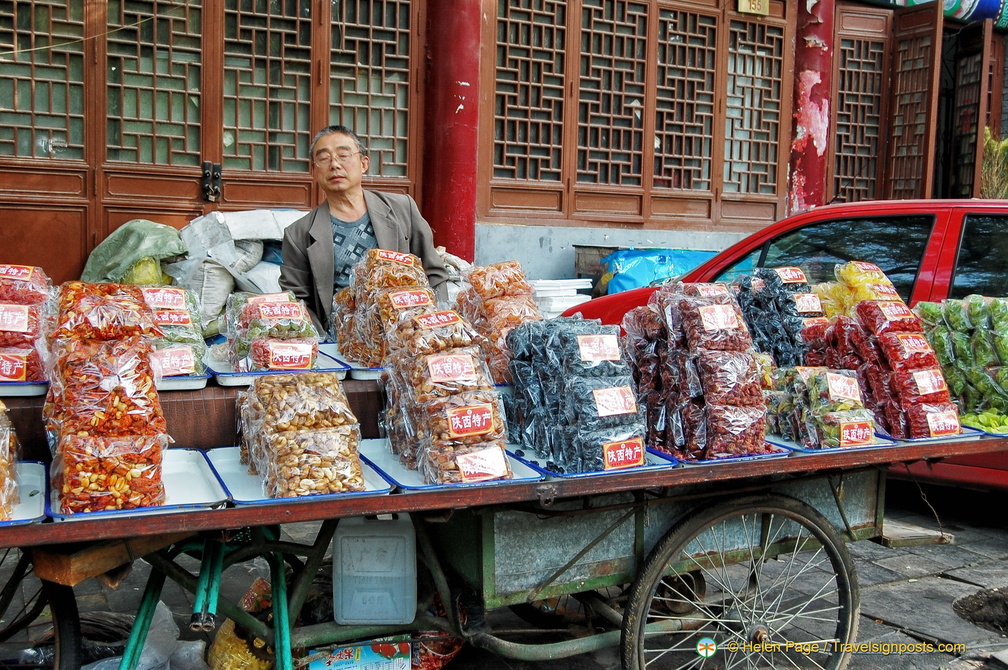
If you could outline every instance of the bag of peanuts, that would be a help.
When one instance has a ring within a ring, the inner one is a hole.
[[[322,371],[261,376],[255,379],[239,405],[243,443],[247,448],[252,469],[263,478],[265,494],[270,497],[288,497],[364,490],[363,474],[357,449],[360,437],[359,425],[336,374]]]

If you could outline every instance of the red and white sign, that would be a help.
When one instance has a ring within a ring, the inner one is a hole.
[[[878,301],[877,303],[883,315],[888,321],[901,320],[915,316],[908,306],[900,300],[894,300],[892,301]]]
[[[793,296],[795,300],[797,310],[799,314],[818,313],[823,313],[822,303],[819,296],[814,293],[795,293]]]
[[[393,307],[397,309],[402,309],[421,306],[433,305],[429,291],[412,289],[414,290],[410,290],[394,291],[389,294],[390,301]]]
[[[700,296],[707,297],[711,297],[729,295],[730,291],[726,285],[718,283],[701,283],[692,284],[692,285]]]
[[[475,405],[447,409],[447,414],[449,429],[449,436],[457,438],[486,434],[491,432],[494,427],[494,413],[492,405],[487,402]]]
[[[277,293],[263,294],[249,296],[246,301],[253,304],[260,303],[294,302],[293,301],[290,294],[285,292],[281,292]]]
[[[160,326],[168,326],[189,327],[193,325],[191,316],[188,310],[166,309],[156,309],[153,311],[155,323]]]
[[[885,275],[880,267],[872,263],[863,261],[851,261],[851,264],[859,271],[863,274],[876,276],[884,279]]]
[[[604,458],[604,469],[609,470],[640,466],[645,463],[645,450],[642,438],[638,437],[627,440],[606,443],[601,446]]]
[[[161,375],[165,377],[184,375],[193,375],[196,371],[196,365],[194,353],[191,347],[185,346],[179,346],[156,350],[151,353],[151,362],[153,366],[160,367]]]
[[[844,422],[840,424],[840,446],[858,446],[872,443],[874,439],[874,423],[866,421],[856,421],[854,422]]]
[[[273,302],[269,303],[258,303],[254,312],[257,312],[260,318],[266,321],[295,320],[304,320],[306,317],[301,304],[296,302]]]
[[[828,392],[831,400],[847,399],[862,403],[861,395],[857,379],[854,377],[850,377],[832,372],[827,372],[826,376]]]
[[[447,355],[431,355],[426,358],[428,372],[432,382],[445,382],[469,380],[476,380],[476,365],[472,356],[465,354],[451,354]]]
[[[462,322],[462,317],[457,313],[450,310],[445,310],[414,317],[414,321],[420,327],[424,329],[431,329],[448,325],[458,324]]]
[[[186,310],[185,289],[174,287],[142,287],[141,290],[146,304],[154,310],[162,309],[175,310]]]
[[[736,311],[731,305],[706,305],[699,308],[699,313],[704,330],[708,331],[727,330],[739,329],[739,323]]]
[[[268,361],[268,368],[272,370],[305,370],[312,368],[312,358],[315,349],[312,342],[283,341],[270,341],[267,345],[269,354]]]
[[[933,350],[926,338],[921,333],[898,333],[896,337],[902,349],[904,354],[923,353],[932,353]]]
[[[784,284],[793,283],[807,283],[807,277],[800,267],[793,266],[787,266],[783,267],[773,268]]]
[[[7,382],[24,382],[26,379],[27,365],[27,355],[15,354],[0,354],[0,381]]]
[[[867,285],[867,292],[871,295],[875,295],[877,299],[890,300],[901,300],[901,299],[898,293],[891,284],[885,283],[872,283]]]
[[[455,459],[463,482],[477,482],[503,478],[507,476],[509,471],[504,450],[496,447],[488,447],[488,448],[457,455]]]
[[[636,413],[638,409],[633,390],[628,386],[602,388],[593,390],[593,395],[598,416],[603,417]]]
[[[377,255],[379,259],[412,266],[414,265],[411,254],[384,249],[377,249]]]
[[[31,266],[4,264],[0,264],[0,277],[3,277],[22,280],[27,280],[31,279],[35,271],[35,267]]]
[[[962,432],[961,425],[956,411],[943,411],[928,413],[927,418],[930,434],[933,437],[941,437],[957,435]]]
[[[913,376],[914,382],[921,396],[941,392],[947,389],[947,385],[941,370],[936,368],[932,368],[913,372]]]
[[[26,333],[30,331],[29,306],[6,303],[0,303],[0,331],[7,332]]]
[[[618,336],[614,333],[608,334],[577,335],[580,359],[582,362],[605,361],[619,361],[621,357]]]

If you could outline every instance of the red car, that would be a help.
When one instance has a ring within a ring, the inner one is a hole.
[[[730,281],[738,275],[751,273],[756,267],[800,266],[811,283],[834,280],[834,266],[852,259],[873,262],[884,270],[904,300],[911,304],[969,295],[1008,296],[1008,200],[907,200],[903,201],[872,201],[824,206],[786,218],[742,240],[680,278],[689,282]],[[1008,489],[1008,451],[995,454],[949,459],[930,465],[921,462],[908,468],[911,475],[936,481],[988,488]],[[599,318],[605,323],[619,324],[627,309],[646,303],[654,288],[646,287],[597,298],[566,311],[565,316],[579,313],[588,318]]]

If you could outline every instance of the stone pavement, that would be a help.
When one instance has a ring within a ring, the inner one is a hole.
[[[897,669],[927,668],[1008,670],[1008,637],[997,628],[1008,629],[1008,494],[978,492],[889,480],[887,494],[887,519],[927,529],[933,537],[943,532],[954,536],[954,543],[889,547],[867,540],[850,545],[860,583],[861,615],[858,641],[886,643],[964,643],[966,651],[956,654],[937,653],[894,656],[867,654],[855,655],[848,667],[854,670],[883,667]],[[614,648],[571,658],[539,662],[525,662],[501,658],[482,650],[466,647],[449,666],[453,670],[606,670],[620,667],[618,651]],[[91,579],[75,588],[81,612],[99,618],[106,612],[132,614],[137,607],[147,574],[146,564],[138,562],[128,577],[114,590]],[[169,582],[161,599],[172,609],[184,640],[209,640],[211,634],[191,634],[187,629],[192,597]],[[229,597],[238,598],[255,578],[263,573],[265,564],[252,563],[228,569],[221,589]],[[979,596],[988,596],[985,611],[991,621],[986,627],[972,623],[955,613],[953,602],[972,603]],[[488,613],[488,624],[509,625],[519,621],[506,610]],[[310,523],[289,528],[293,535],[313,532]],[[1004,589],[1004,597],[992,589]]]

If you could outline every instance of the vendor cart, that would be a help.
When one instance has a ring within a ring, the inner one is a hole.
[[[422,636],[442,632],[511,658],[543,661],[618,645],[624,668],[845,667],[858,628],[859,600],[857,579],[846,543],[880,535],[887,467],[900,463],[928,462],[954,455],[996,452],[1008,448],[1006,439],[977,433],[962,437],[679,466],[648,468],[577,477],[547,477],[486,485],[461,485],[318,500],[281,500],[262,505],[190,510],[107,519],[74,519],[0,528],[0,546],[14,548],[4,565],[2,639],[49,607],[55,628],[58,670],[78,667],[80,635],[72,584],[143,557],[153,568],[120,669],[133,670],[164,581],[171,580],[194,594],[193,625],[211,629],[225,616],[272,645],[280,669],[293,668],[291,649],[317,649],[390,635]],[[342,518],[406,514],[413,520],[421,574],[416,617],[408,624],[301,624],[298,614]],[[234,390],[209,387],[199,391],[162,394],[162,404],[177,446],[209,449],[234,444]],[[270,564],[273,605],[268,619],[252,615],[217,593],[222,570],[260,555]],[[483,611],[508,606],[531,622],[556,630],[568,611],[555,604],[574,601],[586,617],[579,636],[534,645],[485,624]],[[42,400],[27,398],[7,402],[29,457],[46,452],[34,433]],[[346,380],[347,396],[358,417],[375,417],[381,396],[374,382]],[[318,522],[313,540],[299,544],[281,537],[283,524]],[[38,598],[27,597],[28,608],[10,606],[30,579],[38,583]],[[365,437],[378,437],[373,420],[361,422]]]

